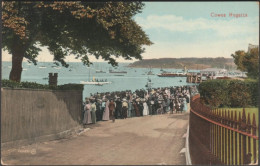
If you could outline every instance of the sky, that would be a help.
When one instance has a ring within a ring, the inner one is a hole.
[[[259,3],[255,2],[145,2],[145,6],[141,13],[137,14],[134,19],[143,29],[150,39],[154,44],[150,46],[145,46],[146,51],[142,55],[143,59],[162,58],[204,57],[220,57],[231,58],[231,54],[238,50],[243,50],[247,51],[248,45],[250,43],[255,45],[259,45]],[[53,57],[48,51],[46,47],[43,47],[37,59],[40,61],[52,61]],[[5,61],[11,61],[11,56],[4,50],[2,60]],[[77,60],[71,55],[66,59],[72,62]],[[102,60],[97,60],[91,56],[90,60],[94,62],[102,62]],[[120,58],[116,61],[123,62],[132,62]]]

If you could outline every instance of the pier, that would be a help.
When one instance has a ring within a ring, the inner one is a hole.
[[[202,81],[202,76],[200,75],[195,75],[187,74],[187,77],[186,82],[189,83],[201,83]]]

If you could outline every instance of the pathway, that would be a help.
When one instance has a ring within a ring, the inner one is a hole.
[[[130,118],[123,120],[118,120],[118,118],[114,124],[110,121],[103,121],[93,125],[87,125],[91,129],[78,136],[70,137],[72,138],[45,142],[19,148],[19,149],[2,150],[2,159],[4,163],[13,165],[17,164],[22,165],[36,165],[40,164],[49,165],[57,164],[62,165],[126,165],[181,165],[185,164],[185,157],[184,153],[180,153],[181,149],[185,146],[185,138],[182,137],[186,133],[188,124],[189,114],[168,114],[152,116]]]

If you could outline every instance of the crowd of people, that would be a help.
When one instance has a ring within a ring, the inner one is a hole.
[[[133,117],[137,117],[151,115],[155,115],[169,113],[180,113],[187,112],[189,109],[190,97],[197,93],[197,86],[176,86],[178,87],[156,88],[145,90],[143,89],[133,92],[129,90],[118,92],[111,92],[91,94],[89,98],[85,98],[83,105],[84,109],[83,114],[83,125],[94,123],[98,121],[102,121],[112,120],[113,122],[117,119],[124,119]]]

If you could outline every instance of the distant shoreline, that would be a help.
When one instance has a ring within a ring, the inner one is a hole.
[[[201,69],[210,68],[220,68],[233,69],[237,66],[234,63],[234,62],[233,58],[229,58],[220,57],[216,58],[170,58],[150,59],[146,59],[138,61],[135,62],[128,65],[128,67],[133,68],[153,68],[172,69],[182,69],[186,67],[186,69],[201,70]]]
[[[161,68],[161,67],[140,67],[140,66],[125,66],[129,68],[142,68],[142,69],[148,69],[151,68],[151,69],[182,69],[183,68],[167,67],[167,68]],[[187,69],[191,69],[191,70],[197,70],[197,69],[187,68]],[[199,70],[199,69],[198,70]]]

